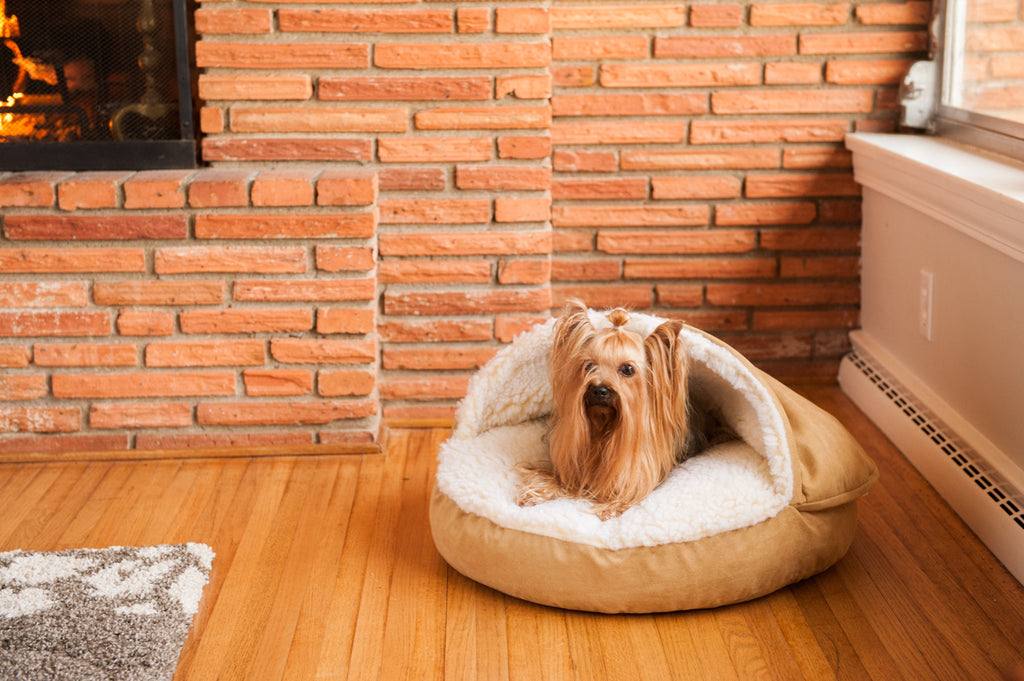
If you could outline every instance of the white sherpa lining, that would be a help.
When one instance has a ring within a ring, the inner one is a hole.
[[[601,522],[589,509],[589,501],[562,498],[531,507],[518,507],[514,501],[519,480],[516,465],[546,460],[548,450],[542,439],[553,403],[548,374],[548,358],[552,345],[555,320],[551,320],[525,333],[501,351],[474,376],[456,414],[456,425],[451,438],[440,446],[437,487],[465,511],[482,516],[503,527],[608,549],[648,546],[689,541],[752,525],[777,515],[793,497],[793,474],[784,418],[767,388],[732,352],[697,331],[685,327],[679,334],[691,357],[690,389],[712,404],[742,440],[721,444],[680,464],[646,499],[616,518]],[[634,313],[625,328],[646,336],[665,319]],[[591,322],[598,328],[610,326],[604,314],[590,312]]]

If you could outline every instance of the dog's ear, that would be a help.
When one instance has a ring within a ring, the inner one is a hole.
[[[580,301],[572,300],[567,304],[564,315],[558,319],[555,325],[555,332],[553,352],[554,357],[563,359],[576,353],[580,348],[586,339],[594,330],[589,318],[587,309]]]
[[[678,335],[683,327],[682,321],[670,320],[659,325],[644,341],[645,351],[652,376],[652,381],[663,388],[668,387],[673,391],[680,388],[685,389],[686,368],[687,356]],[[684,385],[678,385],[681,381]]]

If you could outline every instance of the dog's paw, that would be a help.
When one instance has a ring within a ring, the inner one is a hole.
[[[614,502],[596,503],[593,504],[593,511],[602,522],[619,516],[629,508],[629,504],[624,504],[620,502]]]
[[[552,471],[548,470],[521,466],[519,470],[522,480],[517,492],[515,503],[520,506],[533,506],[557,498],[561,495]]]

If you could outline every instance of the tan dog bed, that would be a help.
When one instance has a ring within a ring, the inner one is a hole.
[[[435,544],[446,561],[465,576],[516,597],[562,608],[606,612],[653,612],[711,607],[755,598],[826,569],[845,555],[856,527],[856,500],[874,484],[878,471],[849,433],[831,416],[759,370],[725,343],[688,326],[679,333],[691,356],[690,391],[700,402],[712,405],[739,438],[719,444],[679,465],[646,499],[617,517],[601,522],[583,499],[558,499],[527,508],[515,505],[519,464],[542,461],[547,455],[543,437],[552,402],[547,366],[554,330],[554,319],[517,338],[477,373],[459,407],[452,436],[441,446],[429,517]],[[664,319],[635,313],[625,328],[647,335]],[[609,325],[604,316],[592,311],[591,320],[598,328]]]

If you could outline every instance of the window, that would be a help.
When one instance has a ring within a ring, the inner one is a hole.
[[[903,85],[905,123],[911,127],[923,127],[942,135],[1024,159],[1024,4],[1019,0],[939,0],[933,25],[934,45],[932,61],[915,64]]]

